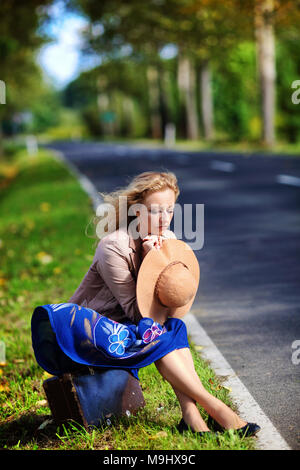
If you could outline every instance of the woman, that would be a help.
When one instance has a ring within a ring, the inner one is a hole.
[[[137,276],[142,260],[151,249],[160,249],[164,240],[177,237],[172,231],[168,230],[173,216],[175,204],[179,194],[176,176],[170,172],[144,172],[134,178],[127,188],[108,194],[102,194],[106,203],[107,217],[98,218],[97,234],[101,239],[97,247],[93,262],[78,288],[69,301],[70,308],[75,305],[88,309],[112,320],[118,328],[130,328],[130,333],[123,331],[123,340],[115,334],[115,342],[109,344],[109,352],[115,356],[109,362],[101,361],[101,347],[97,346],[97,360],[87,360],[79,350],[72,355],[65,345],[69,340],[64,338],[58,343],[65,353],[66,362],[68,356],[74,361],[97,366],[128,367],[138,379],[137,369],[154,362],[160,374],[171,384],[178,399],[182,412],[182,419],[177,427],[180,432],[190,428],[194,432],[201,433],[210,431],[206,423],[202,418],[197,407],[197,403],[204,408],[211,417],[225,429],[237,429],[246,436],[254,435],[261,428],[253,423],[247,423],[222,402],[209,393],[203,386],[195,370],[188,343],[185,325],[180,319],[168,319],[163,326],[155,324],[155,328],[150,331],[156,333],[151,336],[151,352],[143,347],[146,343],[144,331],[149,325],[139,310],[136,297],[136,286]],[[126,202],[126,219],[121,226],[121,200]],[[88,334],[95,327],[92,318],[84,326]],[[135,333],[133,349],[130,350],[129,335]],[[59,328],[53,323],[63,321],[61,316],[52,322],[52,327]],[[130,354],[126,356],[126,345]],[[94,352],[89,350],[90,358]],[[67,329],[63,326],[64,335]],[[100,343],[102,336],[98,334]],[[89,336],[96,338],[94,333]],[[106,224],[103,228],[103,219]]]

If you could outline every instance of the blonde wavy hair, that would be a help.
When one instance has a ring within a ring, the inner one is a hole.
[[[145,197],[154,192],[164,190],[168,188],[173,189],[175,196],[175,203],[180,193],[177,181],[177,177],[174,173],[169,171],[165,172],[161,172],[147,171],[135,176],[129,184],[125,187],[123,187],[109,193],[99,192],[105,204],[109,204],[112,209],[106,213],[105,219],[109,220],[113,217],[115,221],[115,230],[119,229],[120,199],[121,195],[127,197],[127,215],[130,206],[143,203]],[[92,222],[94,226],[94,233],[92,238],[96,238],[94,248],[99,244],[99,236],[96,232],[96,227],[101,220],[103,219],[104,215],[99,216],[97,215],[92,217]],[[135,215],[132,216],[128,215],[127,220],[127,230],[131,221],[135,219]],[[110,233],[109,228],[109,223],[107,223],[104,229],[104,236]],[[89,222],[88,227],[91,222]]]

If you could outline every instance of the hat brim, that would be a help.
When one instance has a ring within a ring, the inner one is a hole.
[[[167,265],[173,261],[180,261],[187,265],[198,286],[200,278],[200,267],[197,259],[193,251],[188,244],[180,240],[174,239],[163,240],[162,246],[159,250],[153,249],[148,252],[140,266],[137,279],[136,293],[138,306],[142,316],[151,318],[158,323],[162,324],[166,321],[168,317],[181,318],[189,311],[194,301],[197,291],[188,303],[181,307],[168,308],[163,306],[159,301],[154,292],[157,279],[160,273]]]

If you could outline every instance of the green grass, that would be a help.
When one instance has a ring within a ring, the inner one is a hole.
[[[48,449],[58,450],[69,449],[173,450],[204,449],[254,449],[255,439],[242,439],[234,431],[226,431],[223,435],[200,438],[189,432],[180,436],[175,427],[181,417],[180,409],[175,395],[171,387],[159,374],[153,364],[141,370],[140,377],[146,405],[138,414],[113,420],[97,429],[86,430],[75,423],[57,427],[52,421],[42,429],[38,427],[52,418],[43,391],[42,384],[47,375],[36,363],[31,346],[30,324],[32,312],[37,305],[67,301],[74,292],[92,261],[94,252],[94,239],[85,235],[85,228],[93,216],[92,205],[78,183],[61,162],[52,157],[50,152],[41,150],[36,157],[28,157],[24,150],[19,150],[8,162],[0,160],[0,244],[0,340],[6,344],[6,365],[0,365],[0,448],[37,450]],[[207,363],[202,360],[195,348],[191,345],[196,369],[204,385],[209,391],[233,408],[228,390],[220,383]],[[204,419],[209,418],[204,410],[200,409]]]

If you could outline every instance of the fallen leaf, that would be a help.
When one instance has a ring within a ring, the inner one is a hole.
[[[44,372],[42,378],[45,380],[50,378],[55,376],[53,376],[53,375],[45,371]]]
[[[3,379],[1,383],[0,381],[0,392],[6,392],[10,391],[10,388],[6,379],[4,379],[4,381]]]
[[[25,223],[26,227],[29,229],[33,229],[35,226],[35,222],[31,220],[27,220]]]
[[[37,259],[43,264],[47,264],[52,262],[53,260],[52,256],[45,252],[39,252],[36,256]]]
[[[14,414],[10,415],[12,416],[7,417],[4,421],[6,423],[8,423],[14,420],[16,415]],[[21,414],[22,416],[22,413]]]
[[[203,346],[197,345],[195,347],[196,352],[197,351],[199,351],[203,349]]]
[[[211,384],[211,388],[216,391],[220,390],[222,388],[221,385],[215,385],[214,381],[211,379],[209,379],[209,383]]]
[[[40,204],[40,208],[42,212],[48,212],[50,210],[51,206],[52,205],[47,202],[44,202]]]
[[[44,400],[40,400],[36,402],[36,406],[39,407],[48,406],[48,404],[47,400],[43,399]]]
[[[18,168],[14,165],[9,165],[1,164],[0,172],[7,178],[10,179],[14,178],[18,173]]]
[[[20,279],[22,280],[29,279],[30,276],[29,276],[28,272],[24,271],[22,271],[20,275]]]
[[[153,436],[149,436],[150,441],[151,440],[161,438],[168,437],[168,435],[166,431],[160,431]]]

